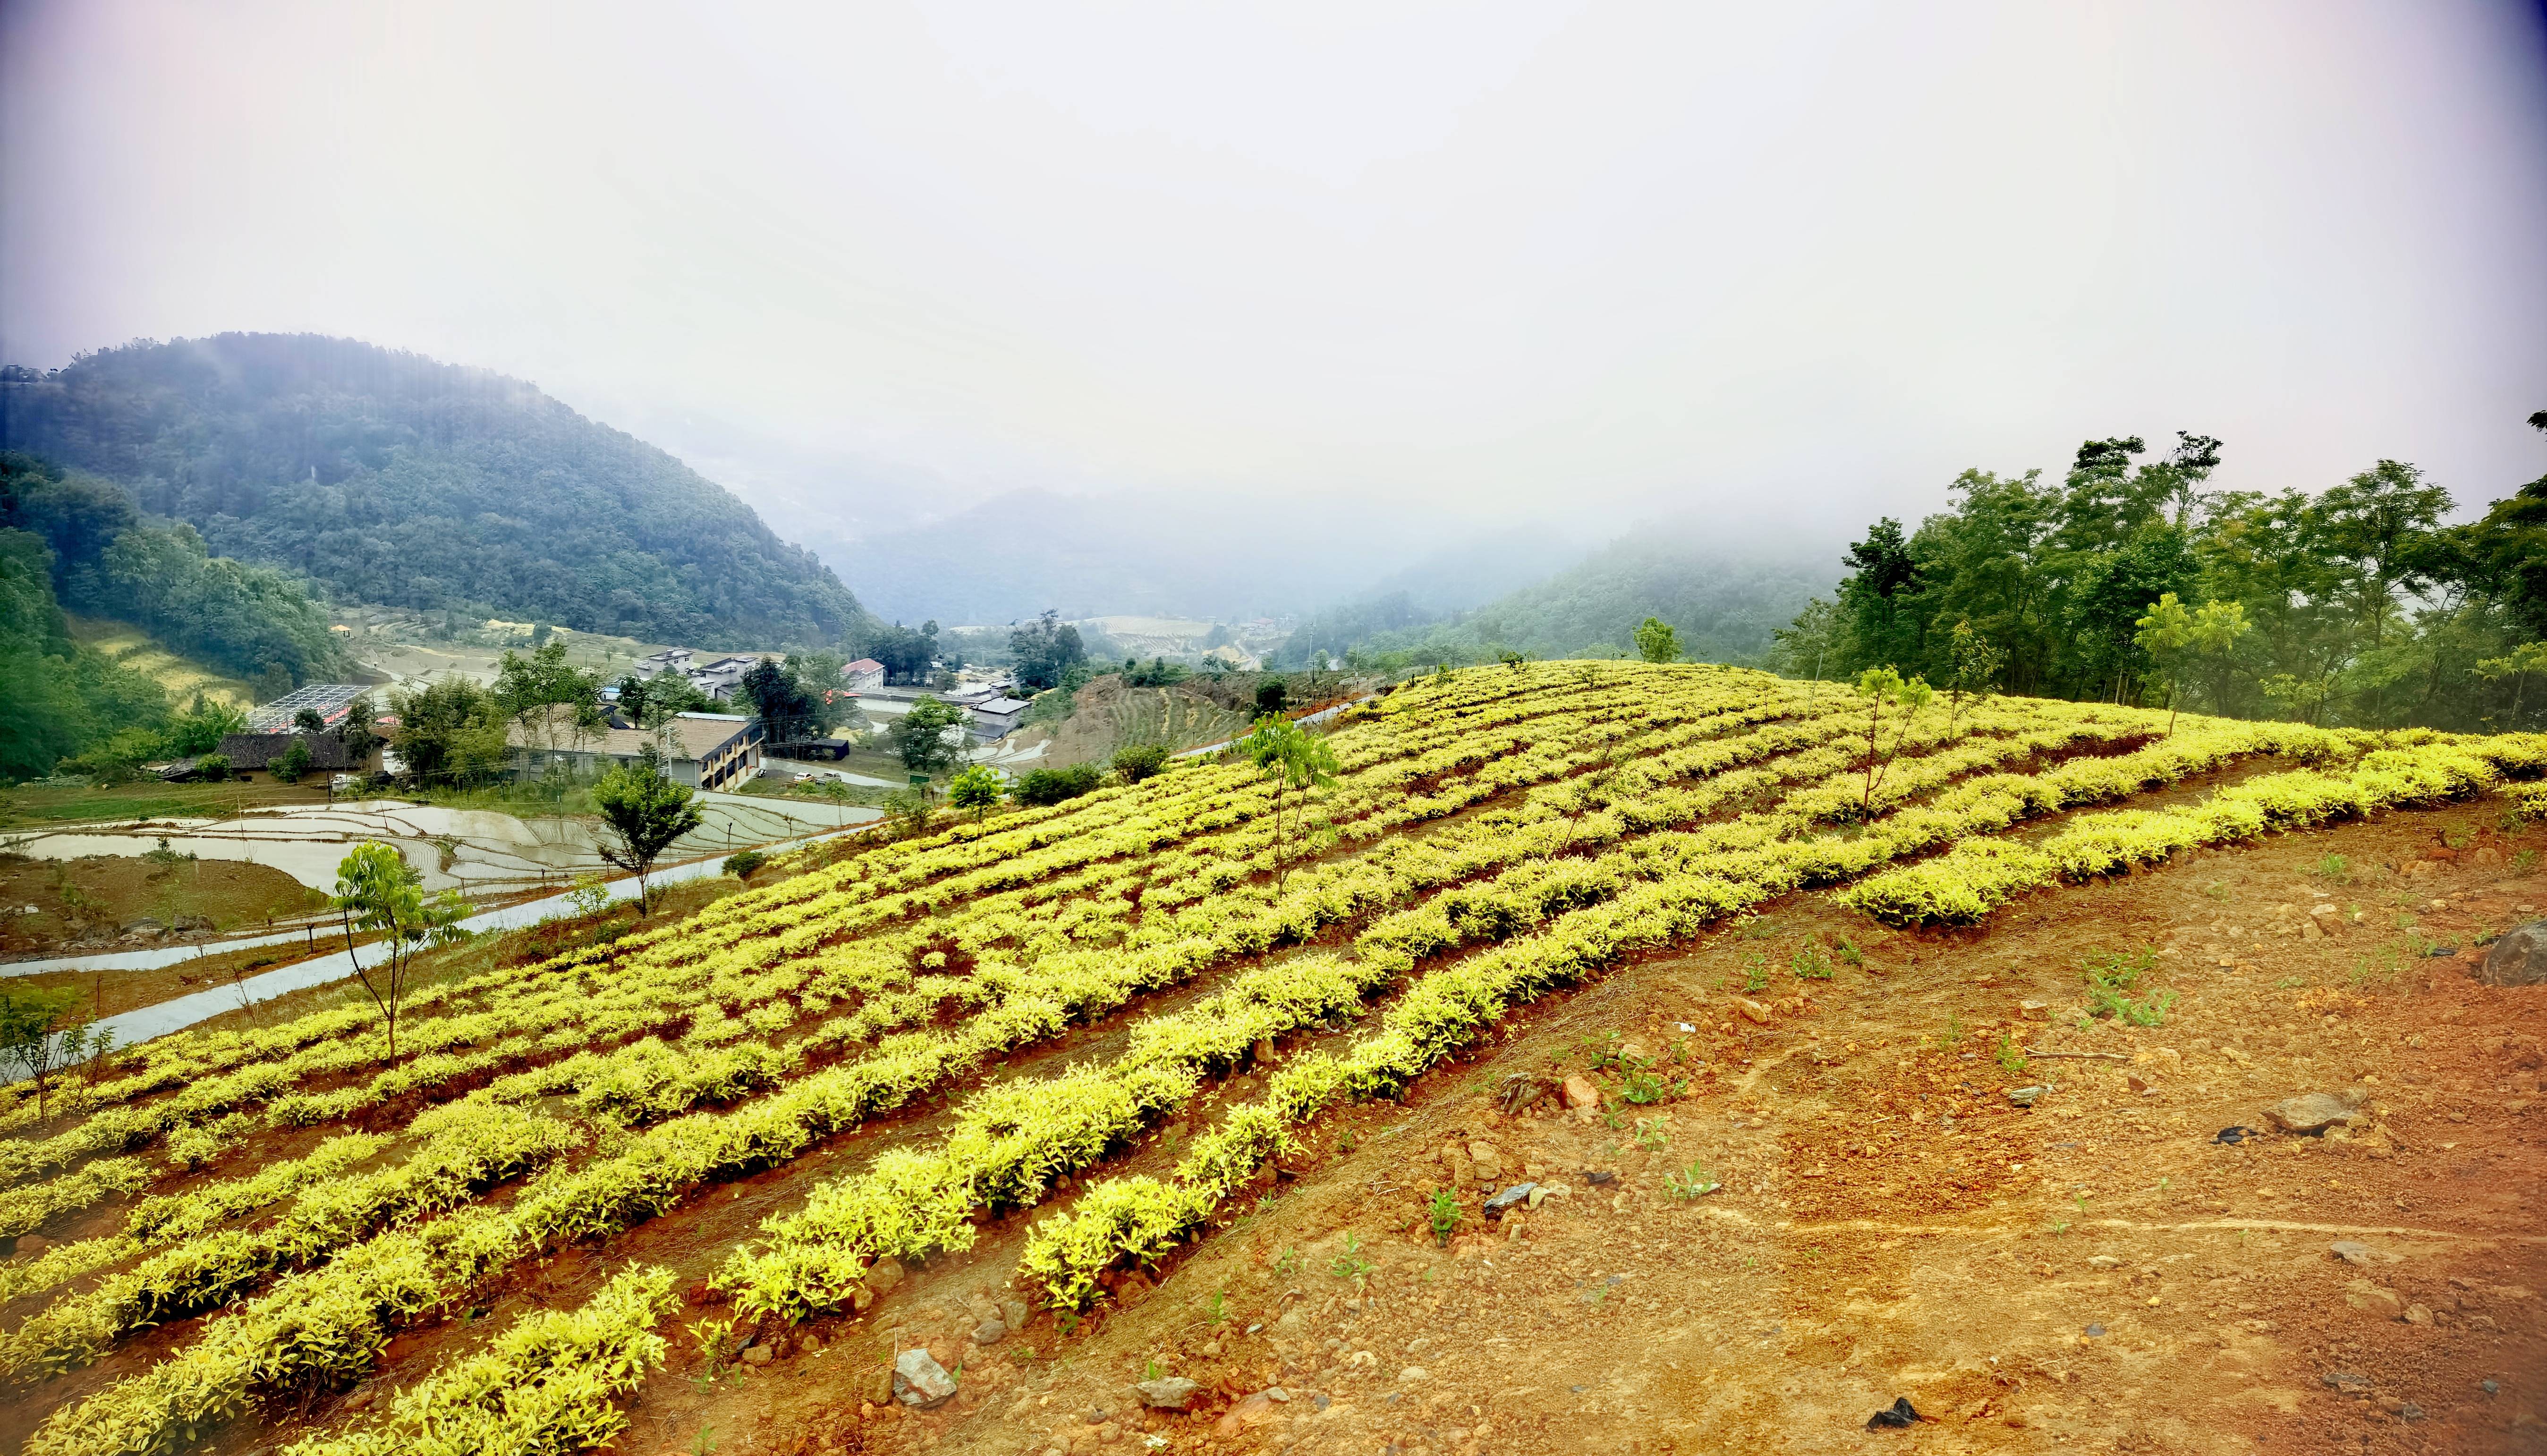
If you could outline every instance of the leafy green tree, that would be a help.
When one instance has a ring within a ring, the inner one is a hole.
[[[208,753],[197,758],[196,773],[203,780],[209,782],[224,782],[232,777],[233,765],[227,754]]]
[[[2196,654],[2218,655],[2226,653],[2248,629],[2242,607],[2237,602],[2211,602],[2189,612],[2172,591],[2162,594],[2138,621],[2137,642],[2170,670],[2168,735],[2173,731],[2186,666]]]
[[[1037,692],[1061,686],[1072,668],[1088,660],[1085,645],[1077,627],[1059,622],[1057,611],[1049,609],[1012,630],[1010,644],[1014,661],[1013,672],[1019,685]]]
[[[1289,859],[1283,825],[1285,801],[1294,795],[1303,800],[1314,788],[1334,786],[1340,768],[1330,743],[1323,737],[1286,719],[1270,716],[1259,720],[1252,733],[1237,745],[1274,788],[1274,832],[1277,866],[1277,890],[1286,880]],[[1296,834],[1296,811],[1293,828]]]
[[[1961,710],[1968,700],[1986,693],[2004,668],[2006,655],[1994,646],[1966,621],[1957,623],[1951,636],[1949,691],[1950,709],[1948,732],[1952,733]]]
[[[2477,662],[2473,671],[2490,682],[2508,677],[2514,681],[2514,692],[2505,726],[2509,729],[2518,730],[2523,723],[2522,708],[2527,678],[2534,674],[2547,675],[2547,642],[2533,642],[2521,644],[2505,655]]]
[[[313,757],[306,742],[296,738],[283,753],[272,761],[271,772],[278,781],[289,784],[298,783],[311,768]]]
[[[298,711],[294,717],[294,731],[305,734],[323,732],[326,726],[322,716],[313,709],[305,708]]]
[[[1005,796],[1006,786],[999,772],[984,765],[974,764],[966,767],[955,775],[949,786],[949,803],[958,810],[971,810],[978,820]]]
[[[1648,663],[1669,663],[1679,661],[1683,654],[1675,628],[1649,615],[1634,631],[1633,638],[1639,656]]]
[[[913,703],[910,709],[887,731],[896,754],[911,773],[934,773],[950,768],[963,758],[964,745],[949,738],[948,730],[966,722],[964,711],[935,698],[922,698]]]
[[[1259,718],[1281,715],[1285,712],[1288,690],[1286,682],[1280,678],[1267,678],[1257,685],[1254,696],[1256,712]]]
[[[0,1067],[18,1067],[38,1089],[39,1121],[49,1120],[49,1091],[61,1070],[106,1054],[115,1041],[112,1031],[89,1029],[89,1016],[81,1009],[88,998],[78,987],[57,988],[0,988]]]
[[[1918,712],[1931,700],[1932,688],[1919,677],[1904,679],[1890,667],[1867,668],[1858,678],[1854,689],[1866,705],[1868,714],[1863,761],[1864,784],[1861,803],[1861,819],[1872,820],[1873,801],[1897,754]],[[1881,732],[1887,708],[1894,710],[1896,718],[1892,739],[1888,747],[1882,744]]]
[[[1061,803],[1096,791],[1101,784],[1101,773],[1094,764],[1075,764],[1064,767],[1032,769],[1021,777],[1016,787],[1016,797],[1019,803],[1030,806],[1047,806]]]
[[[1117,750],[1110,758],[1110,765],[1123,784],[1137,784],[1164,771],[1170,759],[1170,752],[1166,745],[1157,743],[1127,745]]]
[[[356,846],[341,862],[330,904],[339,912],[348,954],[362,985],[382,1013],[387,1040],[386,1061],[396,1059],[395,1029],[405,1001],[416,957],[425,950],[467,938],[461,923],[472,909],[454,890],[426,897],[420,876],[393,846],[369,840]],[[358,932],[378,935],[374,965],[362,967],[354,938]]]
[[[649,678],[627,674],[618,681],[620,712],[631,726],[642,728],[657,728],[680,713],[717,711],[716,703],[683,676],[671,673]]]
[[[616,765],[596,782],[592,797],[616,842],[602,842],[597,849],[607,862],[638,879],[640,917],[652,909],[651,870],[661,854],[680,838],[698,827],[703,818],[692,789],[673,781],[663,772],[660,753],[650,742],[635,760]]]
[[[821,737],[827,732],[832,721],[831,701],[822,687],[804,678],[796,661],[782,664],[765,656],[744,675],[737,694],[762,723],[770,741],[785,742]],[[838,684],[836,661],[831,668],[831,682]]]
[[[491,694],[496,707],[529,745],[554,749],[599,738],[609,726],[601,700],[599,675],[572,668],[568,661],[565,642],[552,639],[525,655],[508,650],[500,657]]]
[[[409,694],[392,696],[392,712],[399,721],[392,738],[407,776],[419,783],[440,785],[482,783],[502,770],[512,755],[507,738],[507,715],[502,701],[469,679],[455,677],[433,682]]]

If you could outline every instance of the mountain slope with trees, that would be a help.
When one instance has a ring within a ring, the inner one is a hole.
[[[1327,609],[1301,626],[1274,654],[1278,665],[1304,665],[1316,652],[1409,665],[1493,661],[1509,650],[1535,657],[1630,656],[1633,634],[1643,619],[1654,615],[1673,627],[1684,653],[1695,660],[1749,664],[1773,648],[1773,631],[1797,612],[1825,577],[1823,565],[1797,549],[1726,550],[1697,544],[1688,532],[1665,526],[1625,537],[1543,581],[1508,593],[1469,613],[1437,615],[1404,591]]]
[[[744,503],[663,452],[588,419],[522,381],[323,335],[233,334],[165,343],[142,341],[87,355],[57,372],[10,368],[0,380],[0,444],[107,477],[131,490],[141,510],[191,525],[212,554],[300,572],[336,597],[415,609],[449,609],[703,646],[818,645],[856,638],[872,624],[851,593],[809,553],[782,541]]]

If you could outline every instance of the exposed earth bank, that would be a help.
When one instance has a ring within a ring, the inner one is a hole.
[[[2477,941],[2540,913],[2547,832],[2499,825],[2492,802],[2287,837],[2020,902],[1982,930],[1893,935],[1811,897],[1515,1018],[1501,1047],[1424,1079],[1407,1099],[1321,1122],[1257,1205],[1068,1331],[1047,1312],[984,1346],[985,1317],[1012,1321],[1022,1218],[988,1225],[976,1249],[915,1270],[862,1319],[822,1321],[711,1361],[688,1335],[635,1403],[621,1450],[981,1452],[1299,1451],[1404,1456],[1555,1451],[2519,1451],[2545,1449],[2547,1236],[2536,1220],[2547,988],[2480,985]],[[956,1373],[960,1394],[924,1413],[889,1400],[893,1357],[918,1345]],[[2150,965],[2124,993],[2147,1027],[2089,1016],[2085,964]],[[2314,1137],[2277,1130],[2266,1109],[2311,1091],[2333,1096],[2344,1119]],[[1195,1382],[1187,1411],[1150,1410],[1132,1385],[1157,1376]],[[1648,1057],[1672,1093],[1632,1103],[1619,1053]],[[1551,1195],[1489,1223],[1485,1191],[1528,1180]],[[1462,1213],[1445,1245],[1428,1225],[1429,1195],[1449,1187]],[[1500,1108],[1515,1077],[1551,1090],[1522,1116]],[[1567,1074],[1601,1094],[1596,1110],[1561,1107]],[[1866,1426],[1904,1397],[1919,1418],[1902,1429]]]

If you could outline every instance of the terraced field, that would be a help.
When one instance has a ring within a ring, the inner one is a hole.
[[[2495,793],[2538,798],[2547,738],[2386,735],[2186,718],[2093,705],[2004,699],[1875,722],[1859,698],[1743,670],[1545,662],[1471,670],[1405,685],[1331,734],[1342,773],[1298,814],[1243,763],[1191,764],[1141,785],[792,866],[784,879],[618,942],[435,986],[384,1066],[370,1011],[349,1004],[263,1029],[196,1032],[143,1046],[48,1124],[24,1097],[0,1113],[0,1237],[32,1236],[0,1270],[0,1374],[15,1383],[0,1434],[43,1456],[297,1443],[296,1453],[581,1449],[612,1438],[676,1340],[711,1347],[811,1322],[837,1334],[909,1268],[971,1250],[990,1229],[1015,1230],[1013,1282],[1068,1325],[1231,1217],[1319,1120],[1391,1096],[1491,1037],[1507,1014],[1810,889],[1890,923],[1978,922],[2026,892],[2301,827]],[[675,1328],[682,1294],[726,1324]],[[842,1404],[882,1395],[841,1361]]]

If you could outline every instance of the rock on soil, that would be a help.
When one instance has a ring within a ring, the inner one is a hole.
[[[2356,1117],[2361,1097],[2356,1093],[2335,1094],[2311,1092],[2292,1097],[2265,1109],[2265,1117],[2283,1131],[2295,1134],[2314,1134],[2337,1124],[2349,1125]]]
[[[942,1366],[923,1349],[904,1350],[897,1358],[893,1370],[892,1384],[895,1397],[907,1405],[920,1409],[933,1409],[951,1399],[956,1393],[956,1384]]]
[[[2477,979],[2491,985],[2507,986],[2547,985],[2547,920],[2535,920],[2515,928],[2495,942],[2479,971]]]
[[[1170,1376],[1138,1383],[1133,1388],[1149,1408],[1182,1412],[1186,1409],[1200,1389],[1195,1381],[1183,1377]]]

